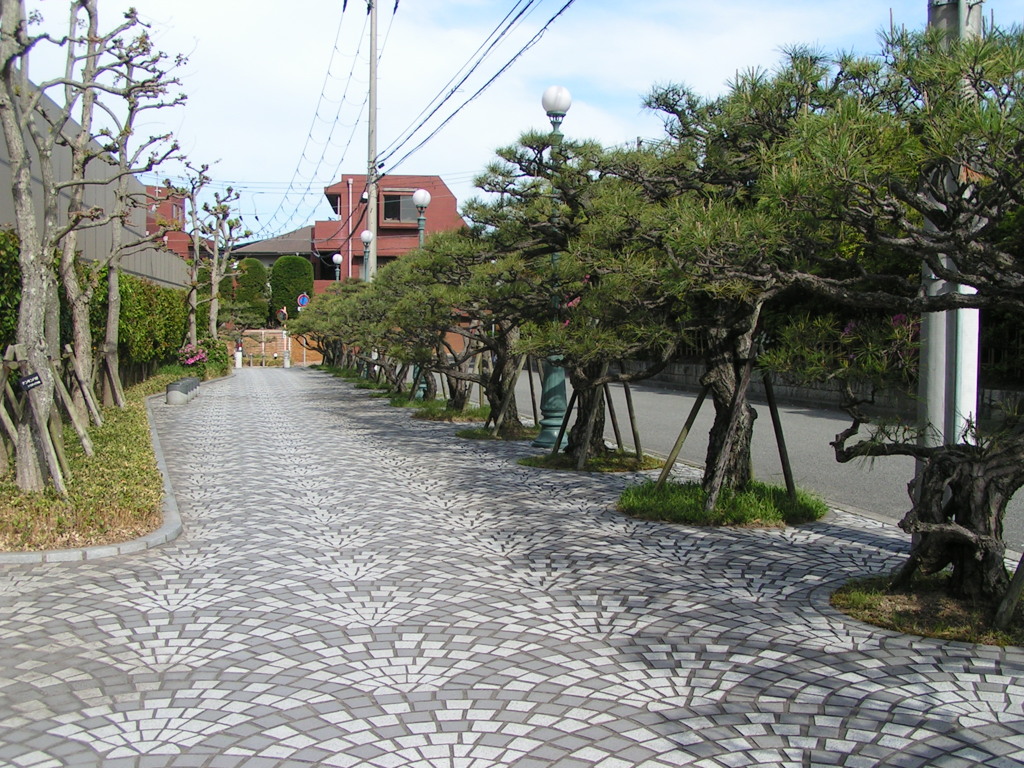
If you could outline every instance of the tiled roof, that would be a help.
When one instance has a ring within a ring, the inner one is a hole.
[[[306,226],[277,237],[251,243],[235,249],[234,254],[242,256],[247,256],[259,254],[309,254],[313,226]]]

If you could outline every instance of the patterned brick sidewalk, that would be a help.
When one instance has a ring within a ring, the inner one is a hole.
[[[905,545],[903,534],[874,521],[839,513],[825,523],[781,531],[696,530],[627,520],[610,508],[620,489],[637,476],[584,477],[518,467],[527,445],[459,440],[452,426],[420,423],[325,374],[296,369],[247,369],[209,386],[189,406],[154,405],[154,416],[186,532],[174,542],[136,554],[79,562],[0,566],[0,765],[23,768],[110,767],[298,768],[302,766],[568,767],[685,766],[1024,766],[1024,652],[903,637],[848,621],[827,606],[830,588],[853,574],[893,565]]]

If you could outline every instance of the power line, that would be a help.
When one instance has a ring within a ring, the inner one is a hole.
[[[302,166],[302,162],[310,145],[319,115],[324,102],[329,81],[333,68],[336,54],[340,52],[339,47],[347,3],[343,3],[342,10],[336,31],[334,44],[325,74],[317,104],[303,148],[300,154],[288,189],[268,221],[260,230],[260,234],[272,228],[274,223],[282,212],[299,177]],[[334,120],[330,123],[331,131],[325,144],[325,153],[342,107],[347,99],[348,89],[352,81],[352,71],[350,70],[342,96],[335,113]],[[299,203],[286,219],[285,223],[290,222],[298,210]],[[358,46],[353,61],[353,68],[359,54]],[[310,190],[312,184],[307,184],[306,193]]]
[[[334,135],[334,128],[343,124],[340,120],[341,111],[348,98],[349,90],[355,80],[355,69],[365,38],[367,22],[364,18],[364,23],[359,38],[359,42],[352,60],[352,66],[346,79],[345,89],[331,124],[331,131],[324,144],[320,155],[312,172],[308,177],[305,189],[294,207],[285,219],[286,222],[291,222],[298,216],[303,205],[302,199],[315,195],[318,201],[323,195],[323,188],[313,189],[314,185],[322,188],[322,184],[317,184],[316,179],[320,174],[326,160],[328,148],[335,146],[331,141]],[[330,174],[332,180],[337,177],[353,142],[368,101],[368,97],[363,99],[355,119],[348,127],[352,128],[342,150],[336,166]],[[395,14],[393,13],[384,37],[378,56],[378,61],[386,49],[394,23]],[[294,196],[292,189],[289,189],[274,215],[273,221],[289,199]],[[322,89],[320,103],[324,102],[327,79],[330,75],[330,67]],[[315,204],[306,208],[308,218],[316,207]],[[299,163],[305,155],[305,146]],[[319,104],[316,115],[319,116]],[[263,230],[271,228],[269,224]]]
[[[499,42],[516,26],[521,22],[538,0],[527,0],[526,5],[512,18],[523,0],[517,0],[514,6],[491,32],[466,63],[462,66],[413,120],[411,125],[401,132],[398,137],[381,153],[384,159],[390,156],[391,148],[399,147],[407,140],[441,109],[496,48]],[[461,73],[461,79],[455,82]]]
[[[523,47],[477,91],[467,99],[425,138],[410,150],[397,161],[390,165],[390,169],[397,168],[431,140],[469,104],[477,98],[516,62],[521,56],[541,39],[553,22],[557,19],[574,4],[576,0],[568,0]],[[409,139],[393,149],[388,155],[381,159],[382,163],[398,152],[425,123],[424,120],[410,135]]]
[[[332,182],[339,177],[366,108],[366,98],[360,106],[356,118],[350,123],[342,123],[341,116],[346,104],[351,104],[348,93],[356,80],[355,71],[365,38],[366,25],[365,21],[340,100],[328,99],[329,82],[342,79],[334,74],[336,57],[340,50],[345,8],[343,7],[331,55],[305,142],[290,182],[252,181],[215,182],[211,186],[219,189],[230,186],[253,197],[261,195],[282,195],[271,216],[262,222],[255,235],[275,236],[304,211],[308,217],[323,201],[323,185],[315,185],[315,179],[323,172],[330,148],[341,148],[341,155],[330,177]],[[498,45],[535,10],[543,0],[516,0],[512,7],[471,55],[412,122],[410,126],[378,156],[380,162],[388,161],[402,151],[444,107],[497,49]],[[573,5],[576,0],[568,0],[561,7],[526,44],[477,90],[457,107],[431,132],[390,166],[391,172],[421,149],[441,131],[467,106],[498,80],[511,66],[539,41],[551,25]],[[331,128],[323,144],[313,137],[318,123],[327,123]],[[333,142],[337,128],[350,126],[351,130],[342,145]],[[394,10],[377,60],[383,56],[395,19]],[[324,117],[324,105],[336,106],[333,117]],[[321,145],[319,157],[314,161],[310,150],[315,145]],[[311,172],[303,171],[304,164],[314,164]],[[473,176],[477,172],[465,172],[459,175]]]

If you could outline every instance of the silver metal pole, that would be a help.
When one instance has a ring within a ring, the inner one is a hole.
[[[953,444],[964,438],[969,425],[977,421],[980,315],[977,309],[964,309],[938,313],[926,313],[922,320],[918,415],[921,426],[925,428],[920,441],[923,445]],[[928,0],[928,26],[942,30],[951,41],[982,35],[982,8],[983,0]],[[973,288],[938,279],[925,267],[923,281],[929,296],[950,292],[973,293]]]
[[[368,107],[369,111],[368,144],[368,164],[367,183],[368,187],[367,216],[367,227],[374,236],[366,248],[367,256],[364,266],[364,281],[373,281],[377,271],[377,245],[379,194],[377,159],[377,7],[377,0],[368,0],[370,17],[370,58]]]

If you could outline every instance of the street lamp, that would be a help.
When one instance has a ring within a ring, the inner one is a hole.
[[[362,277],[363,281],[369,281],[371,277],[368,271],[367,258],[370,246],[375,237],[373,232],[368,229],[361,231],[360,238],[363,244],[363,266]]]
[[[415,191],[412,196],[412,201],[418,212],[417,224],[418,230],[418,247],[423,248],[425,237],[425,225],[426,221],[425,212],[431,201],[431,195],[427,190],[420,188]],[[425,396],[427,387],[422,375],[422,371],[418,365],[413,368],[413,380],[416,385],[416,392],[415,399],[422,400]]]
[[[559,143],[562,137],[560,127],[563,120],[572,103],[571,93],[564,86],[551,86],[545,90],[542,99],[542,105],[551,123],[553,144]]]
[[[421,188],[416,190],[412,196],[413,203],[418,212],[417,224],[418,226],[418,243],[420,248],[423,248],[425,233],[425,221],[426,223],[425,211],[431,201],[431,194],[426,190]]]
[[[551,356],[544,361],[542,367],[542,385],[540,409],[542,417],[540,423],[541,430],[531,446],[550,450],[554,448],[564,419],[567,405],[564,368],[557,365],[559,357]],[[551,86],[545,90],[541,101],[552,127],[551,140],[552,148],[560,143],[563,137],[560,128],[563,120],[572,103],[570,91],[562,86]],[[558,253],[552,255],[552,266],[556,267],[558,260]],[[552,302],[556,307],[561,298],[557,296],[552,296]],[[563,435],[563,444],[558,446],[560,450],[567,440]]]
[[[340,282],[341,268],[341,264],[343,260],[343,256],[339,253],[334,253],[331,259],[335,266],[335,280]]]

